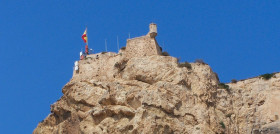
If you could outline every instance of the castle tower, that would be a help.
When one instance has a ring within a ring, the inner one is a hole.
[[[155,38],[157,35],[157,25],[153,23],[152,22],[149,26],[149,31],[147,35],[134,38],[130,39],[127,40],[127,43],[125,51],[123,53],[125,54],[126,58],[140,57],[145,56],[157,55],[161,55],[162,53],[160,48]]]
[[[149,33],[147,34],[149,34],[151,38],[155,38],[157,35],[157,25],[155,23],[151,23],[149,26]]]

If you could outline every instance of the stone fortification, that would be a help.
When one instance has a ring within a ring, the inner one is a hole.
[[[156,24],[152,23],[149,27],[150,29],[147,35],[130,39],[127,40],[127,43],[125,51],[122,53],[129,59],[133,57],[149,56],[154,55],[161,55],[162,53],[160,48],[155,38],[157,34],[157,29]]]
[[[91,79],[91,78],[95,77],[99,77],[105,79],[113,77],[112,74],[113,74],[112,69],[111,67],[114,66],[115,62],[120,60],[122,57],[119,55],[115,53],[111,52],[104,52],[100,53],[94,54],[89,55],[83,60],[78,61],[78,65],[79,69],[76,71],[75,69],[73,73],[73,78]]]
[[[157,35],[157,25],[153,23],[152,22],[149,26],[149,31],[147,35],[131,39],[127,39],[127,44],[125,48],[120,50],[118,54],[111,52],[105,52],[94,54],[87,55],[85,59],[80,61],[78,61],[78,70],[74,70],[73,75],[74,76],[80,76],[86,78],[84,79],[90,78],[94,76],[101,76],[105,79],[112,77],[113,72],[111,71],[113,70],[107,67],[113,65],[118,61],[126,61],[134,57],[139,57],[155,55],[161,55],[162,53],[160,48],[155,38]]]
[[[151,38],[151,37],[147,35],[145,36],[139,37],[131,39],[128,39],[127,42],[126,48],[124,53],[127,58],[137,57],[146,56],[157,55],[161,55],[161,51],[155,38]]]

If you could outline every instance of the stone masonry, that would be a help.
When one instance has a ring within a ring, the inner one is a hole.
[[[160,48],[155,38],[157,34],[157,29],[156,24],[152,23],[151,22],[149,29],[150,27],[150,30],[148,34],[144,36],[134,38],[130,39],[127,40],[126,50],[124,51],[125,57],[129,59],[133,57],[138,57],[156,55],[161,55],[162,53]]]

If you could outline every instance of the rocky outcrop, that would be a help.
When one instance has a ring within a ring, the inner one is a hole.
[[[56,102],[51,107],[51,113],[39,124],[33,133],[38,134],[63,133],[74,134],[103,133],[179,133],[200,134],[205,133],[209,134],[222,133],[275,133],[279,132],[280,96],[280,75],[279,73],[269,80],[264,80],[260,78],[254,78],[233,83],[229,83],[229,89],[219,89],[219,81],[216,75],[207,64],[199,63],[191,63],[189,67],[179,66],[176,58],[168,56],[162,56],[156,55],[152,56],[136,57],[128,59],[119,54],[108,56],[104,54],[103,58],[93,56],[85,60],[79,61],[79,72],[74,72],[73,78],[63,87],[62,91],[64,95]]]
[[[226,116],[220,116],[224,122],[226,129],[228,133],[252,133],[256,134],[267,133],[280,133],[280,125],[275,125],[280,123],[279,119],[280,111],[280,73],[276,73],[270,80],[265,80],[260,77],[253,78],[245,80],[240,81],[236,83],[229,83],[229,90],[219,89],[217,91],[217,111]]]

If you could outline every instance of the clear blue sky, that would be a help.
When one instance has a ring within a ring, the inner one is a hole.
[[[228,82],[232,79],[242,79],[257,76],[261,74],[280,71],[279,57],[280,53],[280,1],[235,0],[231,2],[227,0],[195,0],[191,1],[181,0],[176,1],[172,0],[159,1],[143,0],[111,0],[107,1],[83,0],[0,0],[0,102],[1,106],[0,119],[0,125],[1,133],[17,134],[22,133],[31,133],[38,123],[50,113],[50,106],[62,96],[61,88],[71,79],[74,61],[79,59],[79,52],[84,44],[81,38],[87,24],[88,28],[89,46],[97,52],[105,51],[103,40],[107,39],[108,51],[117,51],[116,39],[119,35],[120,46],[124,46],[129,32],[132,37],[144,35],[148,32],[148,26],[151,21],[158,24],[158,42],[171,56],[180,57],[181,61],[187,61],[192,62],[196,59],[202,59],[212,67],[213,71],[218,72],[221,82]]]

